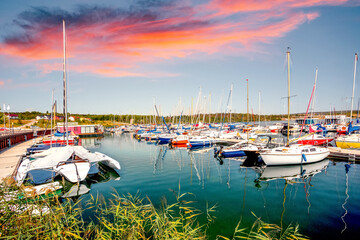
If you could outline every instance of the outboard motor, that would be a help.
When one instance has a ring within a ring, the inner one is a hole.
[[[220,157],[221,159],[222,155],[223,145],[222,147],[221,145],[219,149],[215,148],[214,149],[214,158],[216,158]]]

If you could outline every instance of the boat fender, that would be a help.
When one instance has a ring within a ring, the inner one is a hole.
[[[219,149],[218,148],[214,148],[214,158],[216,158],[217,157],[219,153]]]
[[[302,158],[306,163],[307,161],[307,159],[304,153],[302,153]]]
[[[350,164],[345,164],[345,169],[346,173],[348,173],[351,166]]]

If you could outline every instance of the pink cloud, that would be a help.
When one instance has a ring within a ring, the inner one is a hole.
[[[321,6],[332,6],[341,5],[349,1],[347,0],[304,0],[302,1],[296,0],[243,0],[239,1],[229,0],[214,0],[204,5],[209,9],[218,13],[218,15],[224,15],[233,14],[241,12],[254,12],[263,11],[280,10],[300,8],[306,7]]]
[[[4,80],[6,79],[0,79],[0,87],[4,87],[4,88],[8,86],[8,85],[12,83],[12,81],[13,80],[9,79]]]
[[[269,43],[284,36],[306,22],[310,22],[319,17],[319,13],[308,9],[313,6],[331,6],[344,4],[348,0],[306,0],[302,1],[292,0],[244,0],[240,1],[220,0],[211,0],[204,4],[192,5],[190,1],[182,1],[153,10],[145,10],[143,14],[131,12],[117,16],[116,10],[113,17],[107,17],[110,10],[106,8],[105,15],[98,14],[103,12],[98,9],[90,9],[88,14],[72,16],[73,22],[68,23],[67,32],[67,55],[72,64],[68,65],[70,70],[82,73],[91,73],[108,77],[145,77],[150,74],[140,69],[142,65],[169,60],[175,58],[186,58],[198,53],[205,54],[241,54],[245,51],[254,51],[255,47],[262,43]],[[33,22],[34,26],[27,34],[33,37],[28,42],[23,42],[21,38],[11,38],[0,44],[0,54],[18,57],[25,59],[29,62],[35,61],[39,70],[44,74],[62,70],[62,36],[61,25],[48,25],[45,19],[42,23]],[[172,77],[178,74],[155,71],[150,75]],[[89,16],[103,16],[100,20],[84,21]],[[58,63],[42,63],[49,60],[53,62],[58,59]],[[51,16],[51,11],[43,18]],[[40,11],[33,14],[41,14],[45,11]],[[232,18],[227,17],[232,14]]]

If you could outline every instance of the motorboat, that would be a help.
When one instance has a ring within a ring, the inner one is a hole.
[[[255,141],[248,141],[244,140],[238,143],[226,148],[222,149],[218,152],[219,156],[224,157],[237,157],[246,156],[246,164],[255,163],[258,159],[260,150],[266,149],[270,149],[275,147],[284,146],[284,137],[278,134],[276,135],[268,135],[258,135]]]

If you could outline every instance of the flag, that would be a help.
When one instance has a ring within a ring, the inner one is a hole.
[[[358,56],[356,52],[355,55],[355,60],[358,61]]]

